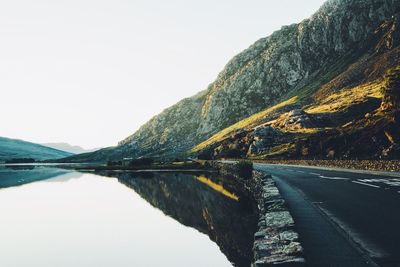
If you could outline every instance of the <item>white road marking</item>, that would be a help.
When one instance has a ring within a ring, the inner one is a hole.
[[[311,174],[320,176],[320,174],[311,172],[309,173]]]
[[[320,175],[319,177],[323,179],[338,180],[349,180],[349,178],[335,177],[329,177]]]
[[[354,183],[355,183],[368,186],[376,188],[380,188],[380,186],[368,184],[366,183],[355,181],[351,181]]]
[[[396,187],[400,186],[400,179],[392,178],[387,178],[385,179],[382,178],[378,179],[357,179],[362,182],[368,183],[372,182],[373,183],[382,183],[392,187]]]

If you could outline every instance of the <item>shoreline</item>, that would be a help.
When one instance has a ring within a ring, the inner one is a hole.
[[[389,175],[396,175],[400,173],[400,160],[315,160],[279,159],[226,159],[224,160],[220,160],[200,161],[187,164],[177,164],[171,163],[146,165],[140,166],[108,166],[103,164],[89,163],[43,163],[39,162],[33,163],[0,163],[0,166],[8,167],[33,166],[49,166],[67,168],[85,171],[136,171],[163,171],[167,172],[180,171],[213,171],[213,162],[223,161],[228,162],[230,161],[234,162],[242,160],[251,161],[254,163],[273,164],[278,165],[287,165],[303,167],[328,168],[340,170],[344,170],[362,172],[376,172]]]
[[[334,168],[350,170],[359,171],[372,171],[392,173],[400,173],[400,160],[260,160],[254,159],[253,162],[256,163],[272,164],[281,165],[305,166],[310,167],[315,167]]]
[[[145,166],[108,166],[100,164],[86,163],[17,163],[15,164],[0,164],[0,167],[12,168],[27,167],[50,167],[66,169],[77,171],[86,172],[100,172],[104,171],[121,172],[177,172],[196,173],[203,172],[212,173],[216,170],[206,165],[196,164],[187,164],[183,165],[167,164],[157,164]]]

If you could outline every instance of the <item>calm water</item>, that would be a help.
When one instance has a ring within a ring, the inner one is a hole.
[[[243,193],[236,191],[234,187],[206,175],[176,174],[172,173],[166,174],[105,173],[101,175],[85,174],[52,168],[37,167],[29,169],[20,169],[0,168],[0,227],[1,231],[0,246],[0,266],[52,266],[181,266],[249,266],[251,258],[252,237],[257,223],[253,204]]]

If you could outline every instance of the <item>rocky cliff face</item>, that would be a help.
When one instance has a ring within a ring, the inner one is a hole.
[[[275,158],[331,158],[398,159],[400,155],[399,83],[400,79],[400,16],[397,14],[382,23],[364,43],[361,49],[355,52],[357,56],[350,60],[351,64],[343,68],[315,90],[301,91],[294,97],[260,113],[251,116],[227,128],[195,147],[194,151],[201,151],[200,156],[205,158],[236,157]]]
[[[362,47],[364,42],[370,38],[372,34],[382,21],[391,17],[400,6],[399,1],[348,1],[338,0],[336,1],[328,1],[315,15],[297,25],[287,26],[267,37],[258,41],[248,49],[234,58],[219,75],[217,79],[208,89],[202,109],[202,120],[200,133],[210,134],[216,132],[221,127],[227,126],[235,122],[277,102],[286,94],[310,85],[332,65],[340,58],[355,50]]]
[[[101,151],[85,156],[85,160],[101,160],[129,155],[133,157],[146,156],[172,157],[186,152],[199,143],[228,126],[277,103],[291,95],[304,96],[319,89],[320,94],[313,97],[322,99],[331,92],[366,78],[362,75],[358,75],[356,70],[335,81],[338,76],[364,55],[366,44],[370,43],[380,25],[400,11],[400,0],[329,0],[310,18],[300,23],[287,26],[267,37],[261,39],[231,60],[213,83],[204,91],[193,97],[185,99],[154,117],[135,133],[119,143],[118,147]],[[389,43],[383,43],[381,49],[388,49]]]

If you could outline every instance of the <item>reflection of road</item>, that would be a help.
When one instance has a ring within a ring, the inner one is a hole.
[[[372,266],[366,263],[370,257],[380,266],[400,266],[400,177],[331,170],[316,168],[259,164],[255,164],[256,168],[271,173],[279,188],[286,199],[290,208],[303,242],[309,266]]]

